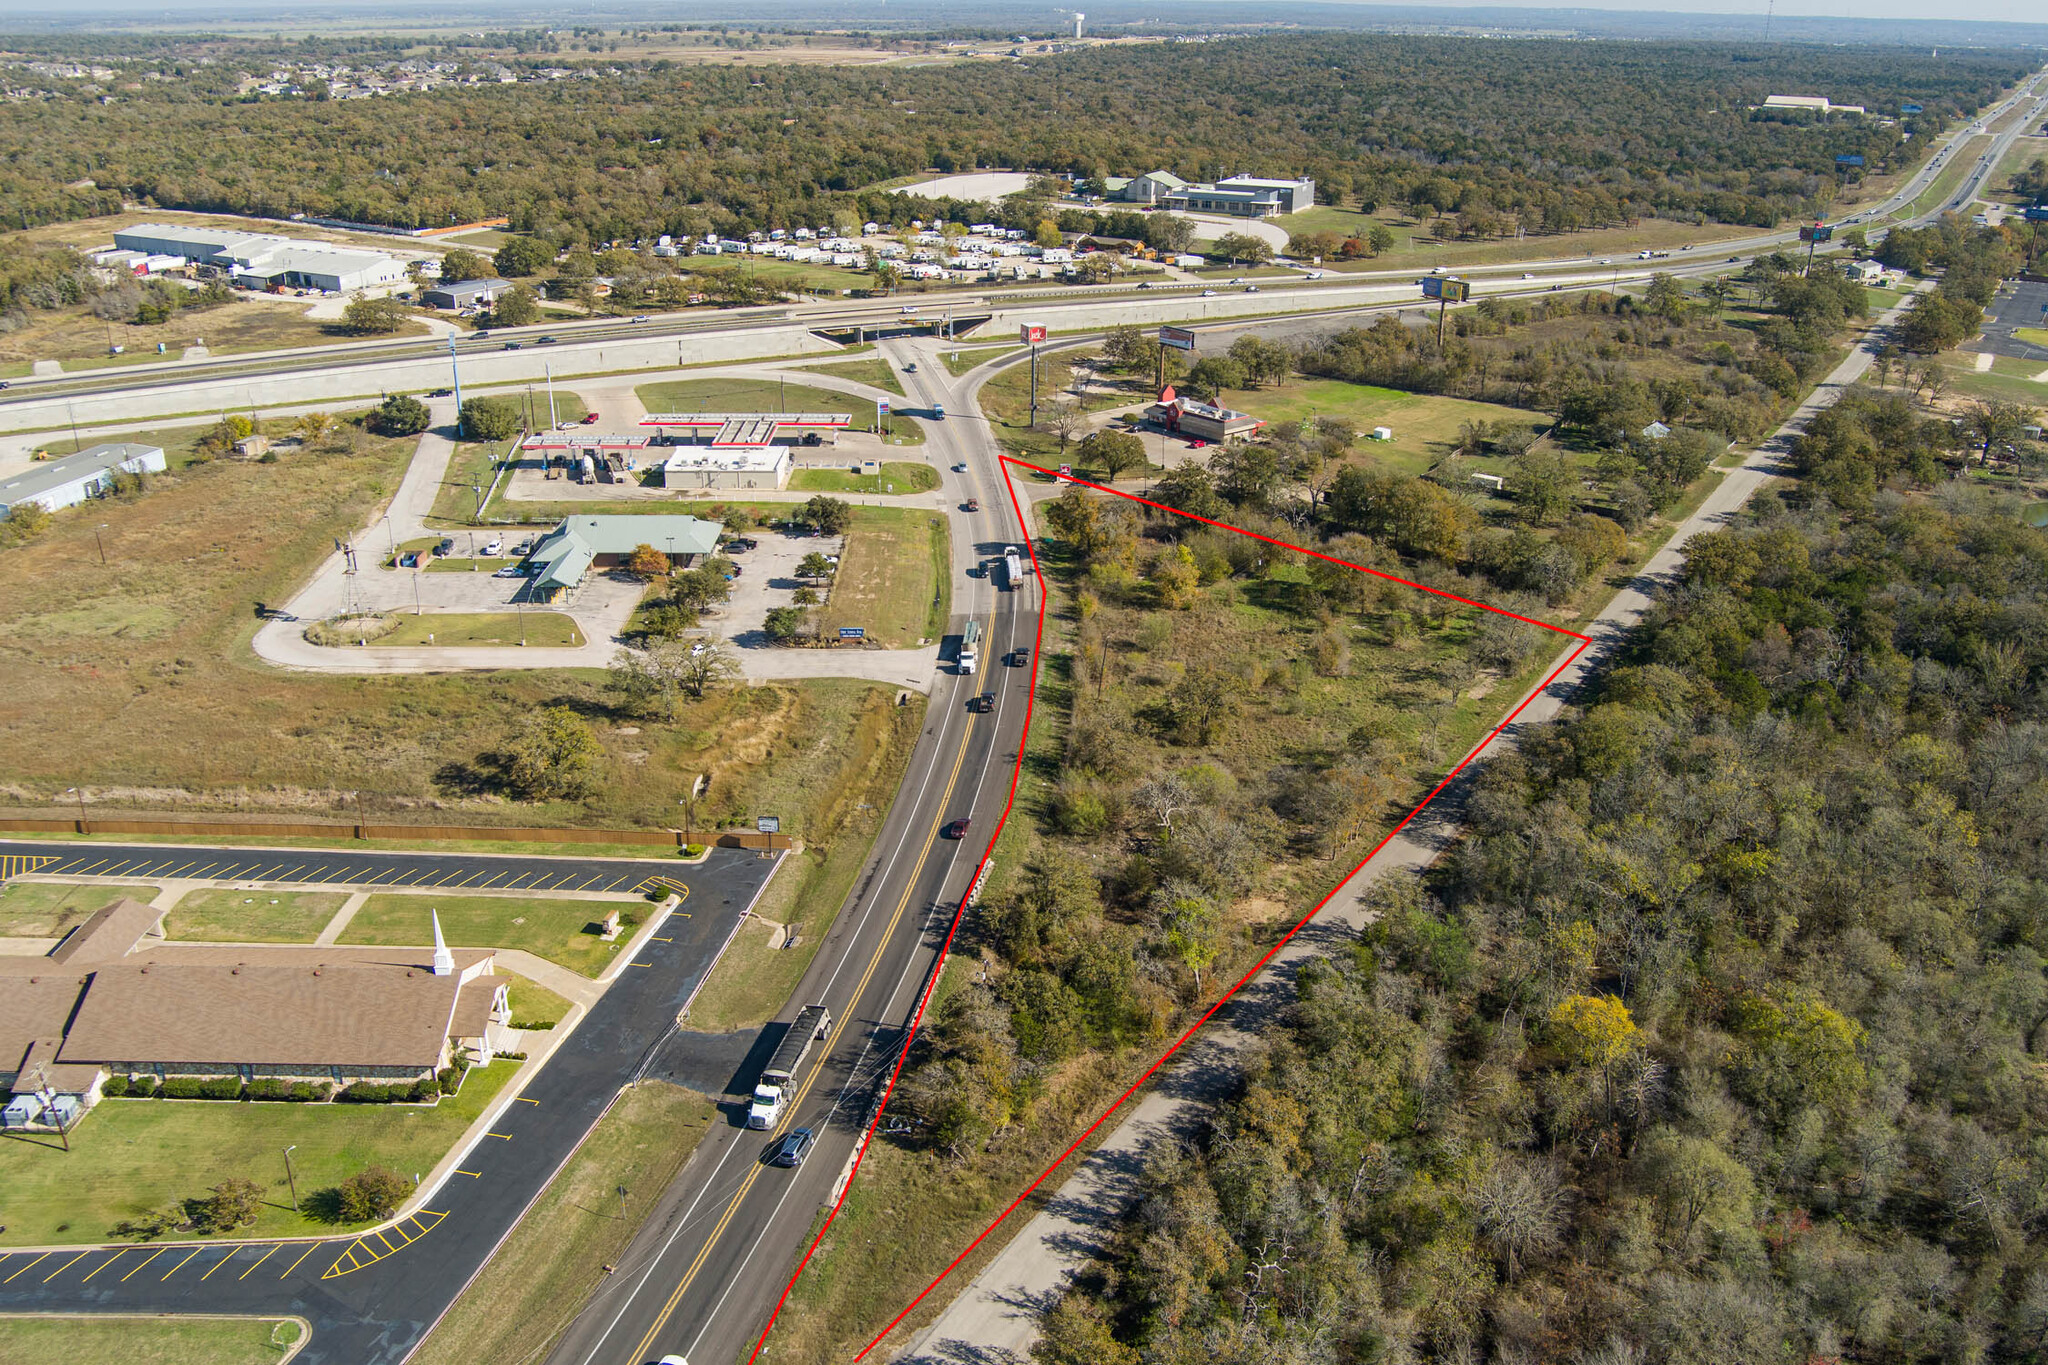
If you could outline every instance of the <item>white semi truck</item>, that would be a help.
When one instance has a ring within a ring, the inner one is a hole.
[[[756,1086],[747,1122],[751,1129],[771,1129],[779,1121],[784,1098],[814,1042],[826,1036],[831,1024],[829,1013],[821,1003],[803,1008],[778,1045]]]

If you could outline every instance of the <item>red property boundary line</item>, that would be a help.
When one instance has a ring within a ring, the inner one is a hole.
[[[1035,465],[1006,455],[1000,457],[1005,483],[1041,591],[1032,658],[1032,688],[1027,695],[1025,724],[1005,803],[969,886],[979,879],[1012,812],[1033,713],[1047,599],[1031,523],[1019,501],[1009,465],[1123,499],[1508,618],[1578,641],[1577,646],[1458,762],[1379,842],[1188,1028],[954,1258],[916,1297],[853,1358],[860,1362],[1114,1115],[1287,945],[1358,874],[1584,653],[1593,641],[1584,634],[1358,564]],[[849,1195],[915,1039],[965,913],[968,895],[963,894],[926,982],[883,1095],[857,1147],[841,1191],[782,1292],[749,1357],[749,1365],[757,1360],[780,1314]]]

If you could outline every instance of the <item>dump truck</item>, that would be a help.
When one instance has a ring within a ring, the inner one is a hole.
[[[1024,573],[1022,562],[1016,551],[1013,549],[1004,556],[1003,562],[1005,570],[1006,587],[1013,591],[1020,589]]]
[[[782,1103],[795,1075],[815,1042],[827,1035],[831,1022],[828,1010],[820,1003],[803,1008],[780,1042],[757,1082],[747,1121],[751,1129],[769,1129],[774,1127],[780,1116]]]

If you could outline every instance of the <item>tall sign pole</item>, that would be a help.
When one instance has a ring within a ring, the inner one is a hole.
[[[1043,324],[1020,324],[1020,341],[1031,347],[1030,408],[1030,425],[1035,429],[1038,409],[1038,370],[1039,344],[1045,340],[1048,334],[1047,329]]]

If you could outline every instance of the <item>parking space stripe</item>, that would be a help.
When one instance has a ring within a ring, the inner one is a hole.
[[[116,1250],[108,1259],[87,1273],[83,1278],[81,1283],[89,1282],[93,1277],[119,1260],[126,1253],[126,1248]]]
[[[47,1284],[72,1265],[83,1259],[91,1253],[91,1249],[79,1253],[54,1271],[48,1276],[44,1278],[43,1283]]]
[[[477,877],[485,875],[481,870],[472,872],[460,882],[456,883],[456,887],[461,887],[466,886]]]
[[[290,871],[284,874],[280,880],[290,880],[295,879],[298,873],[302,871],[308,865],[301,863]]]
[[[206,1248],[196,1247],[161,1277],[165,1282],[188,1262]]]
[[[322,1243],[316,1242],[308,1246],[307,1250],[281,1275],[280,1279],[287,1278],[305,1259],[313,1254]]]
[[[238,1280],[244,1279],[273,1254],[283,1246],[282,1242],[270,1248],[238,1277]]]
[[[223,1265],[232,1260],[240,1249],[239,1247],[228,1248],[227,1254],[212,1267],[207,1270],[201,1277],[202,1282]]]
[[[323,865],[303,880],[310,881],[317,881],[321,874],[327,870],[327,865]]]
[[[0,1283],[10,1283],[35,1265],[48,1258],[51,1253],[43,1253],[22,1266],[5,1280]]]
[[[79,875],[87,875],[91,873],[93,868],[97,867],[109,860],[105,858],[103,858],[98,861],[86,867],[79,869]]]
[[[141,1269],[148,1265],[168,1248],[159,1248],[123,1276],[121,1282],[124,1283]]]
[[[259,873],[253,874],[252,879],[259,880],[267,880],[271,879],[271,874],[285,865],[281,862],[279,862]]]
[[[175,876],[187,869],[195,865],[196,859],[185,863],[179,867],[164,875],[171,876]]]

